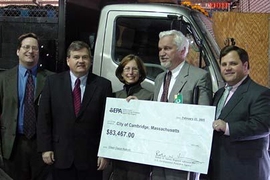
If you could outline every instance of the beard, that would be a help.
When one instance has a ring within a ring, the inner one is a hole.
[[[161,66],[167,69],[169,69],[172,65],[171,61],[167,61],[169,62],[161,62]]]

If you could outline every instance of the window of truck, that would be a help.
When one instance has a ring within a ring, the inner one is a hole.
[[[202,30],[202,32],[206,38],[205,38],[208,44],[211,49],[216,60],[218,60],[219,56],[220,49],[218,45],[215,40],[214,29],[213,31],[211,19],[208,18],[201,13],[196,12],[192,12],[191,14],[194,20],[198,25],[200,27],[204,27],[200,29]]]
[[[116,18],[115,25],[112,56],[115,63],[119,64],[119,63],[123,57],[129,54],[135,54],[142,58],[146,66],[147,70],[147,78],[154,80],[156,76],[165,70],[160,65],[158,54],[158,50],[159,32],[171,29],[172,20],[167,18],[151,18],[121,17]],[[200,64],[200,49],[197,43],[196,44],[196,39],[199,39],[195,34],[191,33],[187,33],[186,36],[190,42],[190,47],[189,52],[187,57],[187,61],[195,66],[204,68],[208,65],[207,61],[206,56],[202,56],[202,60]],[[205,53],[203,49],[201,53]]]

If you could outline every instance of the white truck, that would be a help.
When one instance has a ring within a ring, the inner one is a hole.
[[[220,74],[218,64],[218,58],[220,49],[215,40],[210,19],[200,12],[184,6],[172,4],[149,3],[151,4],[120,4],[108,5],[103,8],[101,12],[95,45],[93,65],[93,73],[111,80],[113,87],[113,91],[121,90],[123,86],[115,76],[115,70],[123,57],[131,53],[135,54],[141,57],[147,68],[147,77],[142,85],[148,90],[153,91],[155,77],[164,70],[160,65],[158,54],[158,33],[165,30],[176,29],[181,31],[189,38],[190,44],[190,49],[187,60],[191,64],[204,69],[210,72],[211,76],[213,92],[217,91],[224,83]],[[94,39],[92,36],[90,39]]]

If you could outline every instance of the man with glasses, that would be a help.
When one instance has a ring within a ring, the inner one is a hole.
[[[1,141],[1,146],[5,172],[15,180],[27,180],[32,179],[41,180],[45,180],[49,171],[49,167],[42,160],[41,156],[37,153],[36,144],[36,118],[40,95],[43,88],[46,77],[53,73],[43,69],[38,65],[39,59],[39,46],[38,37],[33,33],[22,34],[18,39],[17,54],[20,63],[15,67],[0,74],[0,111],[1,117],[0,121]]]

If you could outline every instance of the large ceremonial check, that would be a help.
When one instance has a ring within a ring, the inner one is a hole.
[[[157,166],[194,172],[207,173],[210,155],[213,131],[212,126],[212,122],[214,121],[215,107],[209,106],[182,104],[168,103],[151,101],[135,100],[128,102],[124,99],[112,98],[107,98],[104,121],[99,149],[98,156],[108,158]]]

